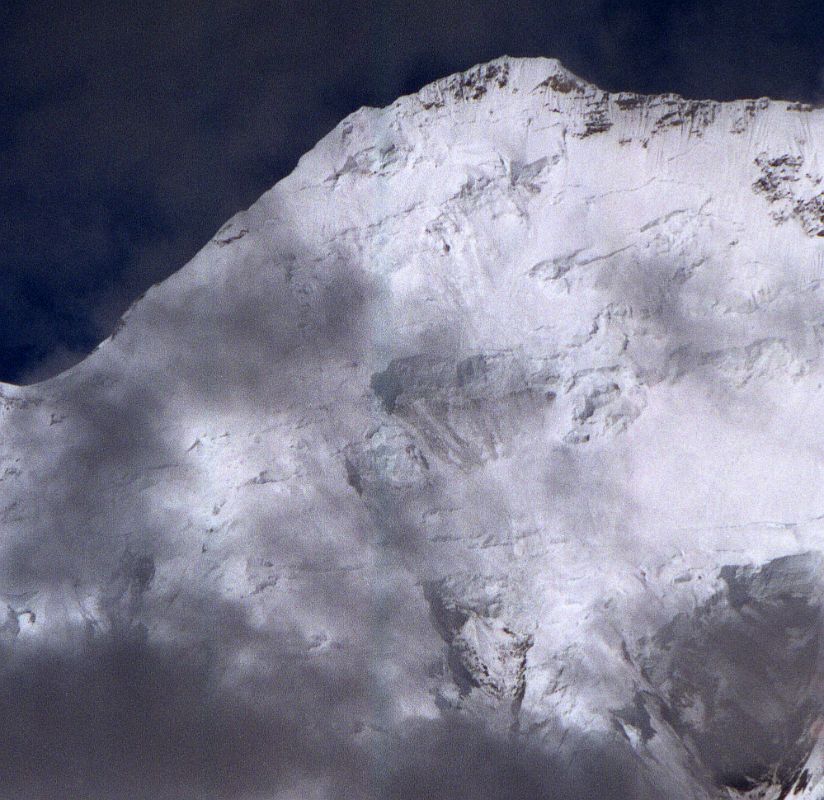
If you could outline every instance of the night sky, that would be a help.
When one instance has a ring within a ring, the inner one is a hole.
[[[555,56],[573,71],[606,89],[666,92],[720,99],[766,96],[817,102],[824,98],[824,5],[818,0],[560,0],[556,2],[334,2],[143,2],[138,4],[4,0],[0,8],[0,241],[0,380],[24,383],[46,378],[80,359],[111,331],[118,317],[144,289],[180,268],[234,212],[248,205],[292,169],[300,155],[347,114],[362,105],[384,105],[438,77],[505,54]]]

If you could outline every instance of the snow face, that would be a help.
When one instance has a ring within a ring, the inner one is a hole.
[[[821,433],[824,242],[824,112],[778,101],[713,102],[604,93],[547,59],[501,59],[442,80],[384,109],[362,109],[345,120],[302,159],[294,173],[225,225],[190,263],[135,304],[116,333],[81,365],[32,388],[0,386],[0,593],[8,611],[1,630],[0,698],[3,793],[7,797],[470,798],[816,797],[824,782],[820,649],[824,489]]]

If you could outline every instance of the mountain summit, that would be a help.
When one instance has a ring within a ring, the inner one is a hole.
[[[824,526],[824,286],[824,111],[765,98],[728,103],[602,92],[551,60],[503,58],[438,81],[384,109],[359,109],[323,139],[282,182],[228,222],[192,261],[133,305],[116,332],[79,366],[31,388],[0,385],[0,597],[7,609],[0,633],[0,796],[19,798],[564,798],[814,798],[824,789],[822,622]]]

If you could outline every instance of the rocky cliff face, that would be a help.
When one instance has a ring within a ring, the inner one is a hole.
[[[767,99],[729,104],[601,92],[548,59],[503,59],[442,80],[381,110],[363,109],[345,120],[302,159],[294,173],[225,225],[194,260],[135,304],[116,333],[76,368],[42,385],[0,388],[0,595],[8,611],[0,632],[1,795],[9,797],[432,798],[815,798],[823,791],[821,620],[822,611],[824,302],[824,112]]]

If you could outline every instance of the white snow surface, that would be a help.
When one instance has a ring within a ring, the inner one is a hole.
[[[824,789],[824,745],[819,744],[821,555],[824,544],[824,164],[824,111],[768,99],[724,103],[602,92],[548,59],[503,58],[433,84],[382,109],[361,108],[304,155],[294,172],[225,225],[192,261],[133,305],[116,333],[78,366],[40,385],[0,389],[0,597],[10,610],[2,632],[4,697],[49,658],[66,659],[77,677],[65,719],[102,700],[75,687],[95,684],[98,647],[130,641],[144,660],[165,653],[210,697],[230,697],[237,729],[261,745],[221,738],[196,767],[165,764],[153,747],[203,752],[195,710],[174,706],[179,689],[154,688],[149,697],[173,705],[175,722],[163,730],[154,709],[130,734],[136,761],[120,754],[117,774],[79,759],[96,736],[86,716],[66,736],[68,757],[50,772],[18,769],[0,796],[33,797],[54,779],[55,797],[476,797],[642,798],[817,797]],[[55,720],[36,716],[21,689],[0,705],[23,721],[19,757]],[[129,695],[114,672],[111,703]]]

